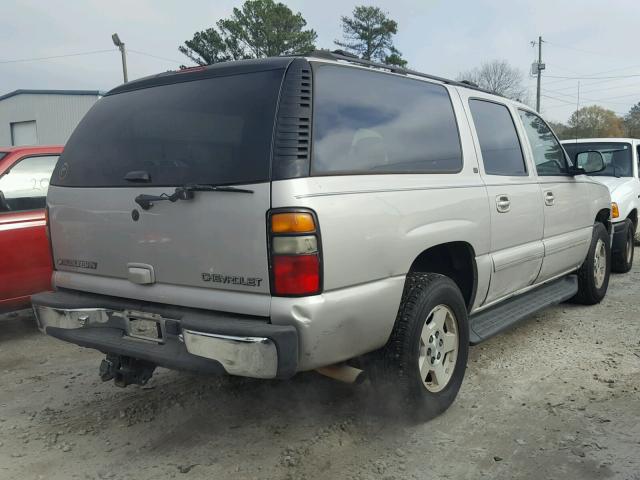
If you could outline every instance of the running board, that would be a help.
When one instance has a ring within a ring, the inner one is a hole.
[[[578,292],[578,283],[577,276],[572,275],[549,283],[517,296],[511,298],[493,307],[470,316],[470,344],[475,345],[497,334],[530,316],[545,308],[565,301],[573,297]]]

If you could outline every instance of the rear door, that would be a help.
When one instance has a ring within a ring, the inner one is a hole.
[[[541,282],[575,269],[580,266],[586,256],[590,244],[594,219],[590,212],[590,183],[586,176],[573,176],[568,173],[568,161],[561,145],[547,124],[535,113],[522,109],[518,111],[528,140],[528,153],[533,159],[542,191],[544,216],[544,245],[545,255],[542,268],[537,281]]]
[[[268,315],[268,302],[251,303],[240,295],[235,305],[223,302],[217,292],[269,294],[269,271],[266,238],[266,214],[270,206],[270,166],[271,144],[278,93],[284,70],[276,69],[237,74],[227,74],[220,68],[221,73],[210,78],[151,86],[106,96],[95,105],[72,135],[53,177],[49,198],[51,230],[58,285],[147,300]],[[194,184],[233,186],[250,192],[196,191],[191,199],[156,200],[146,210],[135,201],[139,195],[170,196],[181,186]]]
[[[470,98],[467,104],[475,127],[476,149],[480,152],[482,176],[487,189],[491,213],[491,252],[493,267],[489,290],[485,303],[490,303],[519,290],[533,283],[539,272],[543,256],[542,236],[543,232],[543,216],[539,186],[526,162],[513,118],[514,112],[504,104],[483,98]]]
[[[45,230],[45,219],[44,210],[48,185],[51,175],[59,155],[40,155],[38,156],[26,156],[19,159],[0,175],[0,191],[4,200],[0,200],[0,250],[2,257],[0,264],[0,309],[16,308],[23,305],[31,294],[50,289],[51,271],[51,258]]]

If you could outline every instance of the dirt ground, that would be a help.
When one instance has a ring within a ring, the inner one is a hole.
[[[606,299],[596,307],[562,305],[535,316],[513,330],[471,349],[467,374],[457,401],[443,416],[424,424],[411,424],[380,414],[368,385],[345,386],[311,372],[285,382],[219,378],[159,370],[147,386],[121,389],[97,379],[100,354],[40,335],[29,312],[0,316],[0,479],[273,479],[422,479],[433,478],[640,479],[640,267],[627,274],[613,276]]]

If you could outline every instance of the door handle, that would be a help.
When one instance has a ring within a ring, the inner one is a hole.
[[[545,193],[544,202],[545,200],[545,205],[549,206],[553,206],[555,202],[555,197],[552,191],[546,191]]]
[[[510,209],[510,200],[508,196],[504,194],[501,194],[496,196],[496,207],[498,212],[501,213],[505,213],[509,211]]]

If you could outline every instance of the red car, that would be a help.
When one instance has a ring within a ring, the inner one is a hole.
[[[50,282],[52,269],[50,247],[46,232],[46,221],[45,217],[46,197],[50,177],[63,147],[59,146],[40,146],[36,147],[20,147],[0,148],[0,312],[4,312],[29,307],[31,294],[50,289]]]

